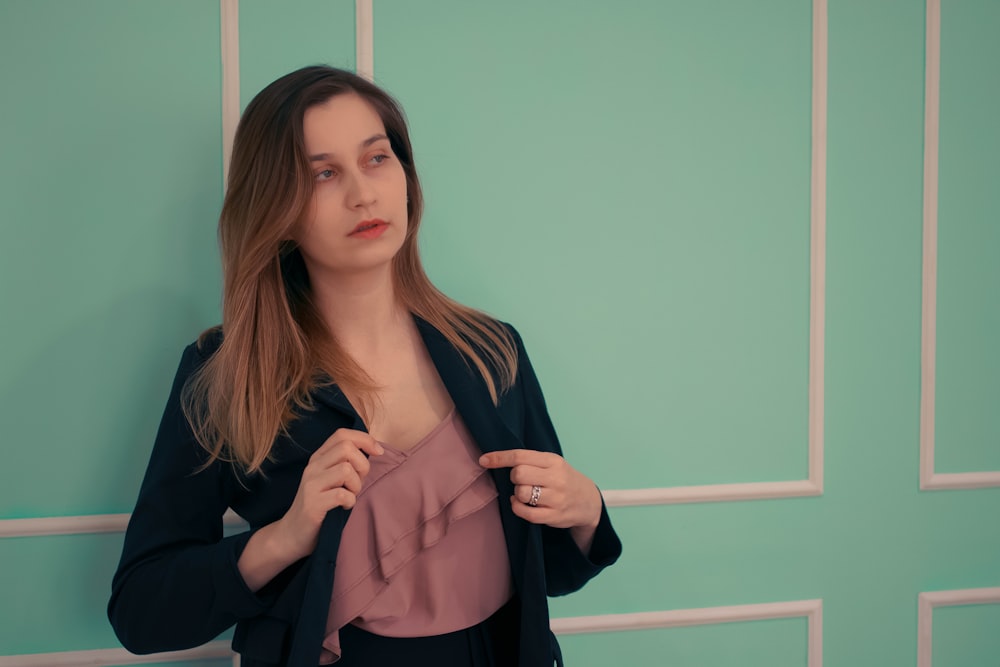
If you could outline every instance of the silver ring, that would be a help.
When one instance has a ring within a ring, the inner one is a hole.
[[[528,502],[529,506],[533,507],[537,506],[541,491],[541,487],[535,484],[532,488],[531,496]]]

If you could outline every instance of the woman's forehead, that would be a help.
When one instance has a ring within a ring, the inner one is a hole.
[[[375,109],[361,97],[353,94],[339,95],[306,110],[303,121],[303,129],[306,148],[310,154],[323,153],[333,155],[365,149],[377,140],[372,141],[372,137],[385,138],[384,124]]]

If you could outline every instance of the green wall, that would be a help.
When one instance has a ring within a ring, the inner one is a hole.
[[[813,140],[813,3],[808,0],[462,1],[373,0],[375,80],[399,98],[407,112],[427,202],[422,247],[430,275],[446,293],[515,323],[526,339],[569,459],[608,491],[803,480],[808,477],[810,342],[823,333],[823,494],[813,497],[612,507],[612,517],[625,545],[622,560],[577,595],[551,601],[557,618],[822,599],[822,663],[830,667],[915,665],[919,592],[1000,587],[1000,488],[920,491],[926,1],[828,0],[827,132],[817,145]],[[213,0],[0,0],[0,383],[0,428],[5,435],[0,481],[0,654],[0,665],[20,664],[14,655],[115,648],[104,612],[121,533],[18,537],[19,519],[127,513],[131,508],[181,348],[220,316],[215,224],[222,196],[221,5]],[[937,473],[1000,471],[1000,306],[1000,126],[1000,5],[993,0],[942,0],[934,432]],[[786,667],[807,665],[808,623],[803,617],[567,635],[561,639],[569,666],[602,665]],[[348,0],[241,1],[238,8],[240,107],[273,77],[316,61],[352,68],[356,65],[355,3]],[[998,603],[940,608],[934,612],[933,666],[999,665]],[[811,159],[826,146],[826,238],[810,235]],[[824,332],[810,329],[811,243],[820,240],[825,259]],[[170,665],[223,665],[228,661],[200,660]]]

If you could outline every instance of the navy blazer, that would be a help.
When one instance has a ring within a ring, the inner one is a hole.
[[[232,644],[244,667],[315,667],[319,661],[341,533],[351,511],[339,507],[326,514],[314,553],[292,564],[256,593],[248,589],[236,564],[252,532],[282,517],[292,503],[309,456],[339,427],[366,430],[361,418],[334,384],[313,393],[316,409],[293,421],[287,433],[279,437],[261,475],[240,476],[230,464],[217,461],[201,472],[194,472],[206,459],[181,411],[180,392],[187,378],[217,349],[221,334],[200,347],[194,343],[184,350],[128,528],[108,607],[110,622],[124,647],[138,654],[189,648],[206,643],[236,623]],[[558,643],[550,630],[546,597],[574,592],[620,556],[621,545],[602,502],[600,522],[589,554],[582,554],[567,530],[529,523],[513,514],[508,498],[514,493],[508,469],[490,470],[499,493],[501,518],[520,612],[520,667],[550,667],[562,663]],[[526,448],[562,454],[540,387],[519,335],[508,325],[517,345],[518,369],[515,385],[494,405],[480,375],[437,329],[416,317],[417,326],[431,358],[460,415],[482,452]],[[221,517],[229,507],[248,522],[250,531],[225,537]]]

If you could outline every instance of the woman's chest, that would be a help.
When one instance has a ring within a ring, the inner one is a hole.
[[[375,439],[400,451],[409,450],[442,422],[453,410],[453,402],[434,365],[426,354],[408,354],[400,357],[390,364],[381,366],[374,378],[380,388],[371,407],[366,429]]]

